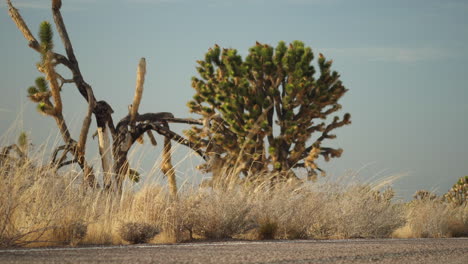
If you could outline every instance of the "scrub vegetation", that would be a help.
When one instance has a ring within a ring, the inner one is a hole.
[[[96,244],[169,243],[197,240],[228,239],[324,239],[401,237],[406,238],[468,236],[468,208],[467,201],[455,203],[426,191],[419,191],[411,202],[403,202],[395,199],[393,190],[386,184],[359,184],[345,179],[337,182],[288,181],[277,183],[265,182],[256,184],[235,179],[222,187],[202,186],[181,189],[175,201],[167,187],[154,183],[140,183],[140,189],[130,185],[119,194],[100,189],[84,187],[81,182],[82,172],[71,171],[58,172],[43,162],[42,151],[22,156],[11,153],[3,159],[0,171],[0,243],[2,247]]]

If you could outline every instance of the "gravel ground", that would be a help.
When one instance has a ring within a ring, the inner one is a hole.
[[[294,241],[246,242],[242,241],[232,242],[194,243],[167,245],[100,246],[96,247],[54,248],[20,249],[0,249],[0,263],[224,263],[348,263],[440,263],[447,264],[451,263],[468,264],[468,238],[460,238],[458,239],[415,239],[333,240],[308,240]]]

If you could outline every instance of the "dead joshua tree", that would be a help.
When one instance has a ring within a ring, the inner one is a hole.
[[[66,55],[53,52],[52,27],[48,22],[41,23],[39,35],[40,43],[33,35],[18,11],[13,5],[10,0],[6,0],[9,10],[9,15],[28,42],[29,47],[41,54],[41,62],[36,65],[38,69],[46,78],[37,78],[35,87],[30,87],[28,91],[30,99],[38,104],[38,111],[54,118],[60,131],[63,140],[65,144],[54,150],[52,157],[52,163],[57,169],[70,164],[78,164],[84,172],[84,182],[93,187],[97,186],[96,176],[93,169],[88,163],[85,156],[87,139],[92,116],[96,119],[97,126],[98,142],[105,189],[121,192],[123,181],[127,175],[134,173],[130,168],[127,155],[132,145],[147,134],[153,145],[157,145],[152,131],[164,136],[163,163],[160,168],[168,178],[171,194],[175,197],[177,193],[177,189],[174,169],[171,163],[171,140],[193,149],[204,158],[203,154],[197,147],[181,136],[170,130],[169,123],[181,123],[201,125],[200,120],[176,118],[169,112],[139,114],[138,110],[142,97],[146,66],[145,58],[141,59],[138,66],[136,87],[133,102],[129,109],[129,114],[115,125],[111,115],[113,111],[110,105],[105,101],[97,101],[93,93],[93,89],[85,80],[80,70],[79,65],[60,10],[62,5],[61,0],[52,0],[52,13],[56,28],[65,49]],[[74,84],[88,104],[88,109],[83,121],[78,141],[72,138],[62,112],[61,89],[65,83]],[[61,76],[55,69],[59,66],[63,66],[71,72],[71,78],[67,79]]]

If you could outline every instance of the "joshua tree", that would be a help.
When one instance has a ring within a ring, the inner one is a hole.
[[[467,204],[468,200],[468,176],[466,176],[459,178],[459,179],[453,186],[444,196],[444,198],[446,201],[455,205],[460,205]]]
[[[212,171],[214,181],[226,174],[237,176],[241,173],[248,177],[272,172],[282,178],[296,177],[291,169],[306,167],[312,180],[316,178],[317,170],[323,172],[316,164],[317,158],[322,155],[327,162],[330,158],[340,157],[343,150],[322,146],[324,139],[332,139],[337,136],[330,134],[335,128],[350,124],[350,114],[345,114],[341,120],[337,115],[327,125],[325,119],[342,108],[338,101],[347,91],[339,79],[339,74],[331,69],[332,61],[319,54],[318,60],[319,76],[314,79],[315,67],[311,65],[314,55],[311,49],[298,40],[288,45],[281,41],[276,48],[258,43],[252,47],[244,61],[235,49],[221,49],[217,44],[207,52],[204,60],[199,61],[197,69],[200,77],[193,77],[192,85],[196,92],[192,100],[187,104],[191,112],[201,115],[204,124],[203,128],[194,126],[191,130],[185,131],[190,140],[202,148],[210,159],[201,167],[206,171]]]
[[[28,89],[29,98],[38,104],[38,111],[54,118],[60,131],[65,144],[54,151],[52,161],[53,165],[58,168],[71,164],[77,164],[83,169],[85,182],[92,186],[96,186],[96,181],[93,169],[87,162],[85,157],[86,145],[90,125],[93,114],[96,121],[99,147],[101,158],[102,169],[104,173],[104,187],[108,189],[121,190],[123,180],[128,176],[138,176],[137,172],[130,169],[127,154],[132,145],[146,134],[150,137],[151,142],[156,145],[155,139],[151,131],[155,131],[165,137],[162,170],[169,178],[171,192],[175,197],[177,190],[175,176],[170,157],[171,140],[192,148],[195,147],[189,141],[169,129],[168,123],[172,122],[194,124],[202,124],[196,120],[175,118],[170,112],[138,114],[138,109],[141,101],[146,70],[146,63],[144,57],[140,60],[137,73],[137,82],[133,102],[129,109],[129,114],[115,125],[111,115],[113,111],[110,105],[104,101],[97,101],[93,93],[93,89],[85,80],[82,74],[60,11],[62,5],[61,0],[52,0],[52,13],[56,28],[65,49],[65,55],[54,52],[54,44],[52,40],[52,27],[50,23],[46,22],[41,23],[39,31],[39,42],[33,35],[19,13],[10,0],[6,0],[9,10],[9,15],[28,42],[29,47],[41,54],[41,60],[37,65],[38,70],[45,76],[36,79],[36,85]],[[62,113],[63,107],[60,92],[65,83],[74,84],[88,104],[88,109],[81,130],[78,141],[72,138]],[[71,71],[71,78],[67,79],[58,74],[55,68],[60,65]],[[198,149],[197,153],[202,154]],[[66,157],[70,154],[71,158]]]

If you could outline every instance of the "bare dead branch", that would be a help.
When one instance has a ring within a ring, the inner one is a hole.
[[[65,144],[67,145],[62,145],[56,148],[53,153],[52,155],[52,159],[51,164],[53,167],[57,167],[57,165],[62,163],[66,158],[67,154],[71,152],[72,154],[74,151],[74,147],[73,145]],[[57,158],[60,152],[61,152],[61,154],[59,158]]]
[[[7,4],[9,8],[9,14],[12,19],[16,25],[28,42],[29,47],[39,52],[40,52],[40,46],[38,42],[31,32],[23,19],[16,8],[13,6],[10,0],[7,0]]]
[[[87,87],[88,99],[88,108],[87,113],[83,122],[78,143],[78,150],[82,156],[83,155],[85,154],[85,150],[87,138],[88,137],[89,129],[91,122],[91,118],[95,105],[95,100],[93,100],[93,93],[92,89],[89,88],[91,87]]]
[[[65,161],[61,163],[57,166],[57,170],[65,166],[74,164],[78,164],[78,160],[74,159],[72,160]]]
[[[60,9],[62,4],[61,0],[52,0],[52,8],[55,9]]]
[[[163,118],[161,119],[169,123],[177,123],[190,124],[199,125],[203,125],[203,122],[201,120],[189,118]]]
[[[131,137],[137,138],[147,131],[149,130],[153,130],[157,132],[159,134],[172,140],[193,150],[194,151],[201,157],[205,160],[209,159],[208,158],[204,153],[205,152],[201,151],[199,147],[188,140],[160,124],[150,123],[152,124],[142,124],[137,126],[135,133],[136,134]]]
[[[76,86],[84,98],[88,100],[87,88],[88,84],[84,80],[80,71],[78,62],[74,53],[73,48],[60,11],[61,4],[53,4],[52,11],[55,24],[65,49],[68,59],[68,67],[72,72],[73,76],[73,80]]]
[[[129,110],[130,120],[130,124],[131,130],[133,130],[135,125],[135,119],[137,115],[139,107],[142,97],[144,85],[146,70],[146,63],[145,58],[141,58],[138,66],[137,73],[136,85],[134,97],[132,105],[131,105]]]
[[[58,73],[57,72],[55,73],[57,77],[60,81],[60,85],[59,86],[60,90],[61,90],[64,84],[67,83],[73,83],[75,82],[71,79],[66,79]],[[55,65],[53,64],[53,66],[57,66]]]
[[[149,130],[146,132],[147,134],[150,139],[150,141],[153,146],[157,146],[157,142],[154,136],[151,131],[152,130]]]
[[[56,163],[58,153],[63,150],[67,149],[68,147],[67,145],[63,145],[58,147],[54,150],[51,161],[52,163]]]

